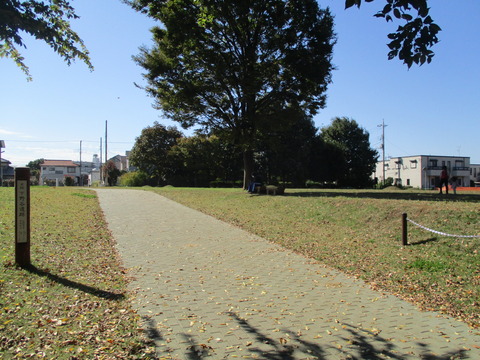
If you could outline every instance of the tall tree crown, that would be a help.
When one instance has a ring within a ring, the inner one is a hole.
[[[237,137],[251,137],[259,129],[270,126],[274,113],[290,107],[300,108],[311,115],[325,105],[325,91],[330,80],[332,47],[335,41],[332,30],[333,20],[328,10],[320,10],[315,0],[302,0],[286,1],[275,0],[259,1],[181,0],[159,2],[137,1],[135,6],[161,21],[164,27],[153,29],[156,46],[152,49],[143,48],[135,59],[148,72],[144,75],[148,81],[147,91],[155,97],[157,106],[168,116],[187,127],[197,124],[208,130],[225,130],[234,131]]]

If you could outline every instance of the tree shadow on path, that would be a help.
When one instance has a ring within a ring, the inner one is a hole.
[[[330,340],[317,343],[302,339],[300,334],[284,329],[278,334],[284,334],[285,338],[276,339],[263,333],[257,328],[251,325],[249,321],[232,312],[226,313],[237,323],[242,330],[255,339],[247,349],[251,353],[253,358],[268,360],[296,360],[308,358],[314,360],[344,359],[353,360],[382,360],[386,359],[403,360],[407,359],[442,360],[463,359],[468,358],[466,349],[460,349],[440,354],[426,344],[419,341],[414,344],[416,354],[396,346],[394,342],[381,336],[377,333],[345,323],[340,323],[343,332],[333,336]],[[185,341],[184,358],[191,360],[198,360],[210,358],[215,358],[215,349],[207,344],[199,343],[192,334],[176,334],[183,337]],[[162,336],[156,327],[154,322],[147,322],[146,335],[153,341],[161,340]],[[157,354],[161,357],[169,354]]]

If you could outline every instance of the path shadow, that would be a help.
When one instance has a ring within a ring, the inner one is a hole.
[[[472,202],[480,202],[480,194],[457,194],[441,195],[436,192],[411,192],[403,191],[387,192],[379,190],[364,191],[358,190],[344,191],[340,190],[336,191],[327,191],[323,190],[313,191],[295,191],[295,189],[288,189],[283,196],[304,197],[336,197],[359,198],[379,199],[402,200],[431,201],[449,201]]]
[[[406,245],[408,246],[412,246],[426,244],[431,242],[435,242],[438,241],[438,238],[434,237],[432,238],[431,238],[415,242],[411,242]]]
[[[74,289],[76,289],[103,299],[112,300],[116,300],[116,301],[124,299],[126,295],[122,294],[116,293],[103,290],[90,286],[73,281],[59,276],[51,273],[45,270],[39,269],[35,265],[30,265],[24,268],[30,272],[39,276],[45,277],[52,281]]]
[[[392,340],[383,337],[378,333],[346,323],[340,323],[344,332],[333,335],[331,339],[320,344],[302,339],[300,334],[284,328],[279,334],[284,334],[284,338],[277,339],[267,335],[234,312],[225,313],[232,318],[244,332],[250,335],[254,340],[248,349],[253,358],[268,360],[296,360],[308,358],[314,360],[326,360],[339,358],[353,360],[381,360],[385,359],[402,360],[412,357],[412,353],[398,348]],[[209,345],[201,343],[195,339],[195,335],[184,333],[176,335],[183,337],[185,346],[183,355],[187,359],[191,360],[214,359],[216,355],[215,349]],[[421,342],[415,342],[418,359],[425,360],[440,360],[463,359],[468,358],[468,351],[464,349],[449,351],[439,355],[439,349],[431,349],[429,345]],[[143,318],[147,325],[146,334],[151,341],[158,342],[164,338],[157,329],[154,320],[148,318]],[[170,356],[169,349],[157,349],[157,354]],[[163,350],[166,354],[160,354]]]
[[[347,341],[358,348],[360,354],[357,356],[353,356],[343,351],[344,355],[348,355],[348,359],[357,360],[367,359],[372,360],[381,360],[386,358],[393,359],[402,360],[409,356],[399,353],[394,344],[387,339],[383,338],[377,334],[367,330],[346,323],[342,323],[347,332],[351,334],[348,338],[342,337],[343,341]],[[466,355],[467,351],[464,349],[459,349],[455,351],[450,351],[441,355],[437,355],[434,353],[438,353],[438,349],[430,349],[428,345],[417,341],[416,346],[420,350],[419,359],[426,360],[441,360],[462,359],[467,358]],[[381,348],[376,348],[372,343],[373,340],[382,344]]]

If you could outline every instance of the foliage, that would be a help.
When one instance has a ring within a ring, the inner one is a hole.
[[[113,186],[117,184],[117,181],[120,175],[121,175],[121,171],[117,168],[114,161],[110,160],[103,166],[103,173],[106,174],[106,179],[108,183],[109,186]]]
[[[307,117],[302,114],[297,114],[292,112],[290,117],[298,119],[291,122],[290,126],[282,128],[273,128],[263,134],[259,138],[259,151],[255,153],[256,166],[255,173],[260,173],[267,182],[272,183],[277,178],[282,182],[292,181],[296,187],[304,187],[305,180],[312,176],[312,166],[317,166],[317,164],[311,164],[310,161],[315,151],[316,136],[317,130],[311,118]]]
[[[154,185],[165,184],[172,171],[172,158],[170,155],[171,150],[184,135],[174,127],[167,127],[155,121],[154,125],[143,129],[141,135],[137,137],[133,148],[130,154],[130,160],[131,164],[147,175]]]
[[[376,188],[378,189],[382,189],[387,188],[393,186],[394,180],[392,177],[388,177],[384,182],[379,182],[376,184]]]
[[[243,184],[242,183],[241,181],[230,181],[218,179],[210,182],[210,187],[215,188],[241,188]]]
[[[207,136],[203,134],[197,134],[193,136],[181,138],[171,151],[172,160],[172,164],[175,169],[174,176],[167,183],[177,186],[182,186],[207,187],[212,180],[219,178],[229,179],[232,182],[242,177],[238,170],[242,168],[239,160],[238,151],[235,146],[227,141],[223,141],[216,136]]]
[[[109,232],[94,192],[72,188],[31,187],[31,253],[32,267],[27,269],[18,268],[14,263],[14,188],[0,189],[0,302],[2,306],[0,314],[0,359],[13,359],[42,358],[49,359],[140,359],[155,358],[153,346],[147,345],[138,328],[139,317],[132,308],[130,296],[127,290],[127,280],[116,251],[114,242]]]
[[[43,157],[29,162],[27,165],[28,168],[30,168],[30,174],[36,178],[37,182],[39,181],[41,166],[40,166],[44,161]]]
[[[405,25],[399,26],[395,32],[389,34],[388,37],[391,41],[388,45],[390,49],[388,56],[389,60],[397,57],[405,63],[409,68],[414,64],[421,65],[426,62],[430,63],[434,55],[431,49],[439,40],[437,36],[441,29],[437,24],[435,24],[429,14],[428,0],[386,0],[386,4],[383,9],[375,14],[376,17],[384,18],[387,22],[393,21],[393,18],[405,21]],[[362,0],[345,0],[345,7],[348,8],[354,6],[360,7]],[[364,0],[371,3],[374,0]]]
[[[64,181],[64,185],[67,186],[73,186],[75,182],[73,177],[68,176],[66,177],[65,177]]]
[[[71,29],[69,20],[78,18],[68,0],[51,0],[47,1],[27,0],[4,0],[0,6],[0,58],[5,57],[13,59],[27,76],[30,81],[31,79],[28,67],[25,65],[23,57],[17,47],[25,47],[24,39],[22,37],[22,31],[36,39],[42,40],[47,44],[69,64],[76,58],[81,59],[92,71],[93,69],[89,57],[89,53],[80,37]]]
[[[148,175],[140,171],[137,171],[133,172],[128,172],[120,176],[120,184],[121,186],[132,187],[140,187],[148,184]]]
[[[414,303],[427,310],[434,310],[461,319],[475,327],[480,327],[480,256],[480,242],[476,239],[466,239],[437,236],[416,227],[409,227],[409,246],[401,247],[401,213],[408,212],[408,217],[419,223],[434,229],[452,234],[479,235],[480,211],[478,204],[480,194],[459,194],[447,201],[434,191],[421,191],[407,190],[390,192],[383,190],[356,191],[350,190],[288,190],[288,196],[249,196],[237,189],[198,189],[156,188],[151,190],[176,201],[230,223],[335,268],[366,281],[372,288],[392,293]]]
[[[259,133],[270,131],[274,127],[280,128],[291,119],[283,113],[292,110],[312,115],[325,104],[325,91],[331,80],[331,58],[334,41],[333,19],[328,10],[319,9],[316,0],[255,0],[247,2],[211,0],[158,1],[131,0],[131,6],[162,22],[163,26],[152,29],[155,45],[152,49],[142,48],[140,54],[134,58],[146,71],[145,77],[148,83],[146,90],[156,101],[156,105],[168,117],[178,122],[184,127],[199,125],[206,133],[213,133],[238,145],[244,153],[244,179],[249,179],[253,168],[253,154]]]
[[[274,128],[259,134],[256,143],[257,151],[252,152],[255,163],[255,172],[268,184],[290,184],[295,187],[304,187],[307,180],[322,182],[322,187],[343,186],[351,186],[360,187],[369,185],[371,172],[376,161],[372,156],[377,153],[369,148],[368,135],[362,131],[354,121],[346,119],[335,120],[331,126],[340,131],[335,141],[326,136],[334,133],[329,127],[324,129],[327,135],[319,134],[310,117],[304,116],[300,113],[290,112],[291,117],[290,126]],[[241,149],[227,138],[214,135],[208,135],[198,132],[189,137],[184,137],[174,128],[169,129],[157,123],[153,128],[147,127],[137,140],[133,153],[129,160],[137,166],[139,159],[143,162],[139,167],[144,175],[139,183],[132,180],[127,174],[123,186],[164,185],[200,187],[216,186],[226,186],[214,181],[218,179],[230,185],[242,178],[242,164],[240,158]],[[162,172],[160,180],[152,174],[154,170]],[[355,178],[344,176],[349,171],[355,174]]]
[[[360,128],[356,121],[345,117],[341,118],[337,118],[333,119],[331,125],[321,129],[321,136],[325,143],[327,143],[339,149],[343,156],[343,165],[344,171],[343,176],[338,178],[340,186],[349,186],[359,188],[370,186],[371,181],[370,177],[374,170],[378,159],[378,152],[370,147],[369,138],[369,134],[364,129]]]

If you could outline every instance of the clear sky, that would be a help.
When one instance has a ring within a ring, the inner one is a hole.
[[[336,19],[335,29],[338,38],[333,61],[337,69],[333,74],[333,83],[329,86],[327,106],[314,119],[317,127],[328,126],[334,117],[346,116],[357,121],[370,135],[371,146],[380,150],[382,129],[379,125],[385,121],[385,156],[432,155],[468,156],[473,163],[480,163],[480,22],[480,0],[431,1],[431,15],[442,28],[440,35],[441,42],[434,47],[435,56],[433,63],[409,69],[398,60],[387,61],[387,34],[399,26],[373,17],[374,13],[385,5],[382,0],[363,5],[360,10],[353,8],[344,11],[344,0],[320,0],[320,6],[329,6]],[[157,121],[168,126],[177,125],[162,117],[160,112],[152,108],[152,99],[134,85],[144,83],[141,76],[142,70],[131,59],[142,45],[151,46],[150,28],[155,25],[152,20],[134,11],[119,0],[105,0],[97,1],[80,0],[71,2],[81,19],[72,21],[72,28],[81,36],[89,50],[95,70],[91,72],[80,60],[69,66],[43,42],[28,39],[22,53],[33,77],[33,82],[27,82],[26,77],[10,59],[0,59],[0,140],[5,140],[6,145],[2,157],[11,161],[14,166],[22,166],[37,158],[80,160],[80,141],[82,141],[82,161],[91,161],[93,154],[100,154],[100,139],[105,140],[105,122],[108,121],[108,157],[124,153],[132,147],[141,130]]]

